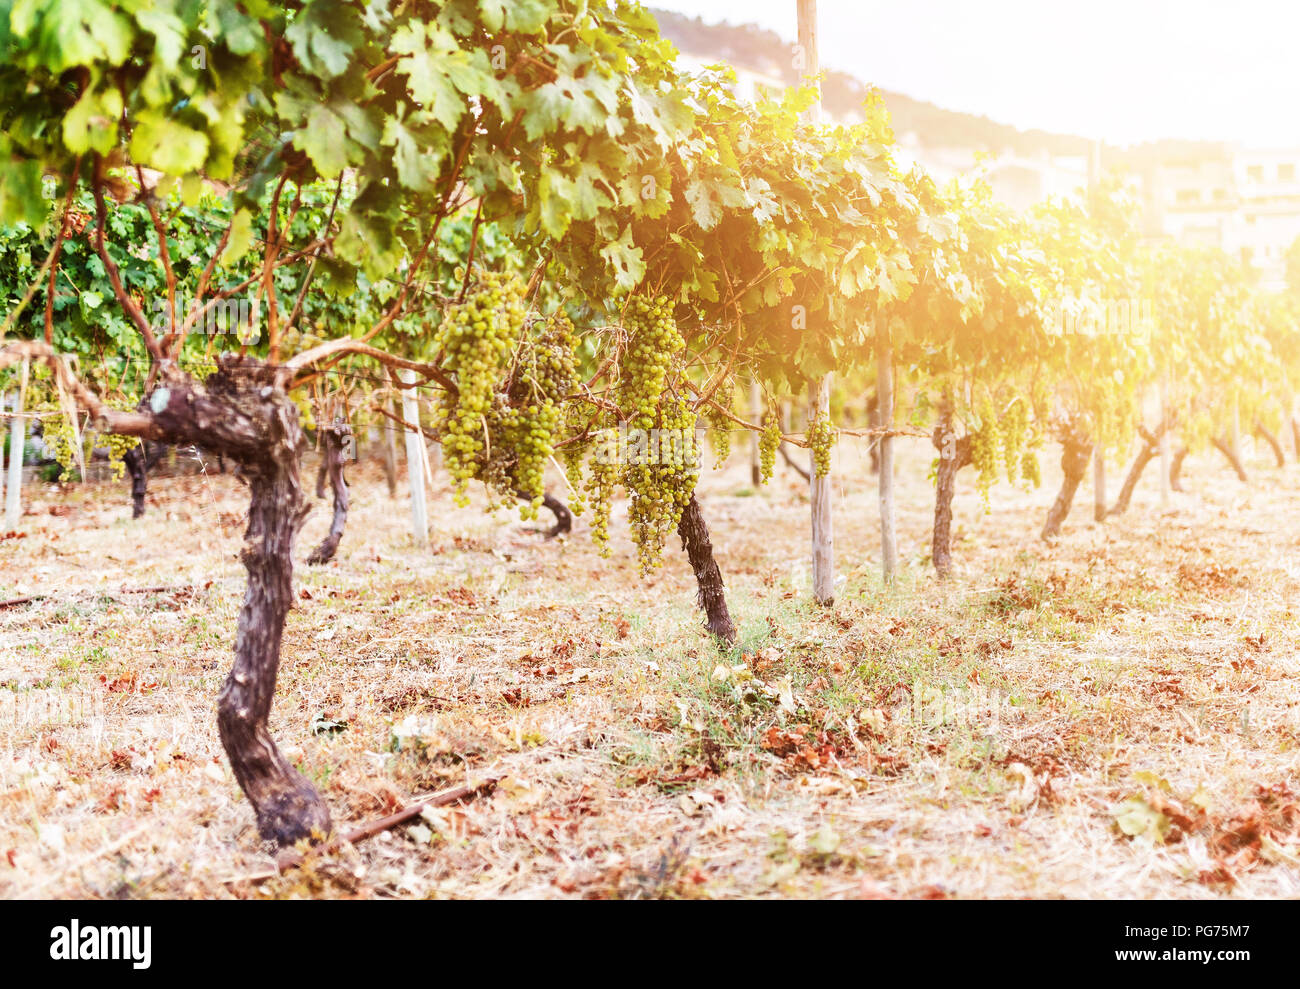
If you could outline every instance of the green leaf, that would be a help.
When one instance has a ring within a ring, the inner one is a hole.
[[[629,225],[617,242],[610,243],[600,251],[601,256],[616,274],[616,282],[619,287],[627,291],[632,291],[640,284],[645,274],[645,266],[642,248],[633,245],[631,225]]]
[[[182,174],[200,170],[206,160],[209,144],[206,135],[165,116],[160,110],[146,109],[138,113],[131,141],[131,156],[138,163],[172,174]]]
[[[553,6],[543,0],[478,0],[484,26],[491,32],[499,32],[503,26],[511,32],[534,34],[539,33],[549,20]]]
[[[221,257],[221,263],[223,267],[228,268],[232,266],[248,252],[253,240],[252,219],[251,213],[246,209],[239,209],[233,216],[230,229],[230,235]]]
[[[295,134],[295,144],[310,157],[319,174],[328,180],[337,177],[348,162],[346,134],[343,120],[324,105],[314,108],[309,115],[304,129]]]
[[[299,62],[327,79],[341,75],[349,67],[353,52],[364,40],[356,11],[341,0],[314,0],[295,16],[285,33]]]
[[[84,154],[90,150],[106,156],[118,141],[118,122],[122,109],[121,92],[112,88],[107,88],[102,91],[87,90],[64,117],[62,130],[64,144],[73,154]]]
[[[408,129],[395,116],[386,120],[382,141],[383,145],[394,148],[394,163],[400,183],[406,188],[417,191],[427,188],[436,174],[437,159],[426,151]]]
[[[426,47],[430,31],[441,32],[439,28],[409,21],[395,32],[390,47],[400,57],[395,70],[407,76],[412,98],[419,103],[448,131],[454,130],[466,109],[465,101],[440,66],[438,57]],[[454,38],[436,33],[434,39],[444,37],[454,48]]]

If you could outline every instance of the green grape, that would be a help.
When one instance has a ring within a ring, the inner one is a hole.
[[[728,379],[714,392],[713,401],[725,411],[708,404],[705,409],[705,418],[708,423],[710,444],[714,454],[714,469],[722,469],[730,457],[732,424],[726,413],[731,412],[734,407],[735,382]]]
[[[613,429],[603,429],[595,437],[588,478],[584,490],[592,505],[592,538],[604,558],[610,556],[609,537],[609,524],[613,492],[619,480],[620,472],[619,444],[617,431]]]
[[[629,337],[622,360],[619,398],[621,408],[631,427],[648,430],[654,427],[657,408],[674,359],[686,346],[678,330],[671,303],[663,296],[651,301],[638,295],[627,304],[626,318]]]
[[[59,480],[65,482],[71,480],[77,463],[76,446],[74,439],[72,425],[65,416],[57,419],[48,419],[44,421],[42,439],[49,453],[61,468]]]
[[[100,443],[105,446],[108,451],[111,474],[114,480],[121,481],[125,474],[124,456],[139,444],[139,438],[132,436],[125,436],[114,434],[107,434],[99,437]]]
[[[769,411],[764,414],[763,421],[763,427],[759,441],[760,463],[760,479],[763,484],[768,483],[773,475],[776,456],[783,438],[783,434],[780,421],[775,413]]]
[[[437,415],[447,468],[452,477],[457,505],[467,506],[466,486],[471,479],[482,475],[491,487],[508,488],[509,478],[499,469],[489,470],[491,428],[508,429],[517,440],[529,432],[501,409],[497,386],[518,344],[525,324],[524,285],[516,275],[484,271],[480,276],[474,292],[459,304],[447,308],[435,340],[457,385],[456,393],[444,393]]]
[[[823,478],[829,475],[831,467],[831,451],[837,440],[837,432],[827,416],[815,415],[808,429],[807,439],[813,454],[814,468],[817,477]]]
[[[999,424],[1004,462],[1008,481],[1014,482],[1020,473],[1021,462],[1028,436],[1028,412],[1024,403],[1017,399],[1007,408]]]
[[[1035,488],[1041,486],[1041,473],[1039,461],[1036,452],[1031,449],[1024,452],[1021,462],[1021,476],[1025,483]]]
[[[645,575],[662,565],[662,554],[668,535],[677,529],[682,514],[694,492],[699,472],[700,452],[696,429],[699,420],[688,400],[665,394],[659,404],[646,456],[631,460],[625,467],[623,482],[630,495],[629,520],[637,549],[640,572]]]
[[[980,421],[980,427],[971,434],[971,448],[972,462],[978,472],[977,485],[986,511],[990,511],[989,500],[989,490],[997,478],[1001,437],[991,400],[986,397],[979,403],[976,411]]]

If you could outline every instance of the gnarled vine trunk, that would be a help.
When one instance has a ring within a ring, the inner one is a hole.
[[[955,492],[955,480],[960,469],[972,463],[971,439],[969,435],[957,438],[952,430],[952,417],[950,407],[940,411],[940,420],[931,439],[940,454],[936,477],[936,496],[932,542],[932,561],[939,579],[949,579],[952,573],[951,539],[952,519],[952,504]]]
[[[132,519],[140,519],[145,513],[145,504],[147,493],[147,463],[143,444],[138,444],[123,455],[123,462],[131,481],[131,492],[133,511]]]
[[[289,764],[270,736],[268,721],[275,689],[285,618],[292,603],[293,545],[307,512],[299,471],[299,456],[304,443],[298,410],[288,398],[273,369],[256,360],[227,357],[218,361],[218,370],[201,385],[168,363],[148,401],[158,438],[174,444],[198,443],[233,460],[250,487],[249,517],[241,559],[249,577],[237,625],[234,665],[218,697],[218,730],[237,780],[254,808],[262,837],[284,844],[325,835],[331,829],[328,808],[313,786]]]
[[[1189,453],[1189,449],[1184,446],[1177,448],[1172,457],[1170,468],[1170,485],[1171,489],[1177,492],[1183,492],[1184,490],[1181,484],[1181,471],[1184,462]]]
[[[1061,489],[1048,514],[1041,538],[1048,539],[1058,536],[1064,521],[1070,511],[1076,492],[1083,479],[1092,455],[1093,445],[1090,440],[1069,432],[1061,438],[1063,449],[1061,463],[1064,475]]]
[[[334,558],[345,530],[349,507],[349,491],[344,474],[344,453],[347,438],[352,435],[351,427],[345,422],[335,422],[321,431],[322,457],[317,479],[317,498],[324,498],[327,481],[332,490],[333,498],[333,513],[331,527],[326,537],[307,559],[308,565],[323,565]]]
[[[1282,446],[1277,436],[1261,422],[1256,422],[1255,427],[1255,433],[1263,438],[1271,448],[1274,455],[1277,467],[1281,468],[1285,466],[1285,458]]]
[[[1109,510],[1109,515],[1121,515],[1126,513],[1131,503],[1131,499],[1142,474],[1148,465],[1159,453],[1159,436],[1150,433],[1143,429],[1140,433],[1143,443],[1127,475],[1115,505]]]
[[[737,631],[728,610],[722,576],[714,556],[707,525],[696,498],[693,494],[679,521],[678,532],[697,580],[698,589],[697,600],[706,615],[706,628],[715,636],[727,644],[734,644]]]
[[[1243,464],[1227,438],[1217,437],[1211,440],[1212,444],[1229,462],[1237,476],[1243,483],[1247,483],[1249,479]]]

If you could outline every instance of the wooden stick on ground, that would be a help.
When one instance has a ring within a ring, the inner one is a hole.
[[[424,809],[452,804],[490,793],[503,778],[503,774],[488,777],[478,782],[445,790],[412,804],[393,814],[353,829],[340,838],[318,849],[312,849],[310,855],[333,851],[345,844],[355,844],[419,817]],[[298,866],[305,860],[303,853],[290,849],[282,852],[276,858],[277,873],[282,873]],[[243,878],[251,880],[269,878],[272,874]]]

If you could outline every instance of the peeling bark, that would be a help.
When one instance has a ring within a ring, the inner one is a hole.
[[[1240,459],[1235,452],[1227,439],[1215,437],[1211,440],[1212,444],[1229,462],[1240,481],[1248,483],[1249,478]]]
[[[327,481],[333,493],[333,514],[331,527],[326,537],[307,559],[308,565],[323,565],[334,558],[345,530],[349,507],[349,491],[344,474],[343,454],[347,437],[351,435],[351,428],[346,422],[336,422],[322,430],[321,438],[323,455],[317,478],[317,498],[324,498]]]
[[[940,454],[936,480],[936,496],[932,542],[932,561],[938,576],[945,581],[952,573],[951,540],[952,516],[952,504],[955,492],[955,482],[960,469],[972,463],[971,439],[969,435],[957,438],[953,432],[951,410],[946,408],[940,411],[940,421],[933,433],[932,442]]]
[[[1285,458],[1282,446],[1277,436],[1261,422],[1256,422],[1255,427],[1255,433],[1266,441],[1271,448],[1274,454],[1277,467],[1281,468],[1285,466]]]
[[[697,601],[706,614],[706,629],[726,644],[735,644],[736,628],[729,614],[721,572],[715,560],[707,526],[697,500],[693,494],[679,521],[678,532],[696,577],[698,586]]]
[[[1076,492],[1084,477],[1092,456],[1093,444],[1090,440],[1072,433],[1068,433],[1062,437],[1063,450],[1061,463],[1064,475],[1061,489],[1049,512],[1041,535],[1043,539],[1053,538],[1059,535],[1064,521],[1070,511]]]

